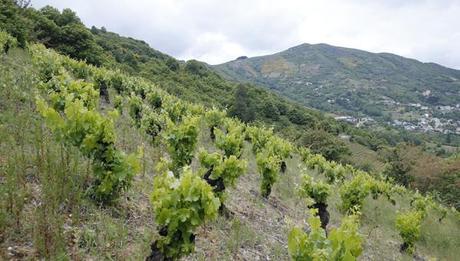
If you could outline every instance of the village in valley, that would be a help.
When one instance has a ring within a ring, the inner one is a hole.
[[[337,120],[347,122],[356,126],[356,127],[371,126],[375,125],[379,123],[384,123],[391,126],[404,129],[409,131],[428,132],[434,132],[446,134],[455,134],[460,135],[460,112],[460,104],[453,105],[426,106],[420,103],[408,103],[406,104],[397,102],[390,98],[386,97],[380,102],[387,108],[392,108],[391,119],[387,119],[383,121],[369,116],[360,117],[356,116],[343,115],[333,117]],[[423,93],[426,95],[430,93]]]

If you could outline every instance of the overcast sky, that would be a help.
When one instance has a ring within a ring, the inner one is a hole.
[[[122,35],[144,40],[154,48],[181,59],[198,59],[212,64],[216,64],[232,60],[241,55],[254,56],[277,52],[302,43],[324,43],[376,52],[389,52],[428,62],[435,62],[450,67],[460,69],[460,0],[376,0],[372,1],[358,0],[334,0],[328,1],[284,0],[280,1],[258,0],[85,0],[32,0],[32,5],[38,9],[48,4],[61,9],[67,7],[73,9],[87,26],[105,27]]]

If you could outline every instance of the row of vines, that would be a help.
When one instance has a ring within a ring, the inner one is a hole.
[[[129,187],[140,168],[140,152],[129,154],[117,148],[114,124],[121,113],[127,113],[135,126],[148,136],[152,145],[166,148],[161,159],[157,164],[151,199],[159,234],[158,238],[151,246],[150,260],[175,260],[194,251],[195,232],[198,227],[225,212],[226,189],[235,185],[239,177],[246,172],[248,162],[242,158],[245,141],[251,143],[260,176],[260,194],[264,199],[270,196],[273,186],[287,168],[286,161],[295,154],[300,155],[305,170],[297,191],[311,209],[308,221],[311,230],[307,233],[300,228],[293,228],[288,235],[288,250],[293,260],[355,260],[362,252],[362,236],[358,233],[360,213],[365,200],[369,195],[376,199],[382,195],[395,205],[395,195],[411,195],[413,199],[409,210],[397,215],[396,226],[403,240],[402,249],[410,253],[415,252],[415,243],[420,235],[420,225],[429,208],[437,208],[445,216],[447,210],[430,198],[406,190],[385,177],[373,176],[350,166],[328,161],[320,155],[313,154],[307,148],[299,148],[274,134],[272,129],[248,125],[226,116],[225,111],[214,108],[206,109],[202,106],[182,101],[143,79],[127,76],[120,72],[94,67],[58,54],[40,45],[29,45],[35,66],[39,69],[40,83],[36,93],[37,110],[58,140],[68,146],[77,147],[85,157],[91,160],[94,175],[88,187],[88,197],[102,204],[114,203]],[[345,215],[339,227],[326,232],[329,219],[328,198],[334,188],[338,189],[341,200],[340,208]],[[217,151],[197,149],[199,133],[207,131]],[[11,37],[0,34],[2,50],[7,43],[14,42]],[[100,109],[103,101],[113,104],[113,110]],[[317,180],[307,173],[315,170],[322,178]],[[200,167],[194,171],[191,165],[195,158]]]

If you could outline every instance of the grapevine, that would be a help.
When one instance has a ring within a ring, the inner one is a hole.
[[[370,188],[368,180],[370,178],[367,173],[362,173],[357,175],[352,179],[348,181],[344,182],[339,191],[341,199],[342,199],[342,203],[341,207],[343,211],[347,212],[351,212],[355,210],[361,210],[364,200],[370,193]]]
[[[114,107],[119,113],[121,116],[123,113],[123,97],[119,95],[116,95],[114,99]]]
[[[288,142],[276,136],[271,136],[265,145],[266,149],[268,150],[271,155],[277,156],[281,159],[280,168],[281,172],[285,173],[287,166],[285,160],[286,159],[290,157],[291,157],[291,153],[293,150],[293,145]]]
[[[172,159],[172,169],[176,172],[181,168],[191,163],[195,149],[199,130],[199,126],[200,118],[195,116],[191,117],[188,117],[183,120],[183,122],[177,124],[173,124],[168,129],[165,135],[165,141],[166,141],[169,153]]]
[[[161,163],[159,168],[160,174],[155,177],[153,191],[151,200],[156,219],[156,223],[160,226],[160,238],[152,244],[152,255],[156,255],[155,251],[159,251],[167,258],[175,260],[194,251],[194,245],[195,237],[194,230],[208,220],[216,219],[220,203],[219,199],[214,194],[211,187],[197,174],[193,172],[188,168],[185,168],[180,178],[176,178],[171,172],[167,170],[166,164]]]
[[[401,213],[397,215],[396,220],[396,227],[398,231],[404,242],[401,246],[401,250],[413,254],[415,250],[415,242],[420,238],[421,223],[423,218],[423,214],[421,211],[413,210],[405,213]]]
[[[216,147],[223,150],[225,154],[225,156],[229,157],[233,155],[237,157],[238,158],[241,156],[243,148],[243,137],[241,133],[237,132],[230,132],[226,134],[222,131],[220,129],[216,129],[215,131],[216,137]]]
[[[302,176],[302,182],[299,188],[299,194],[307,198],[307,203],[310,208],[315,208],[318,210],[317,214],[319,215],[321,223],[321,227],[326,230],[326,227],[329,222],[329,213],[327,210],[327,199],[330,193],[330,185],[326,184],[322,182],[315,182],[312,177],[304,173]]]
[[[261,153],[257,154],[256,159],[258,168],[260,173],[262,177],[261,186],[261,194],[264,198],[268,198],[271,193],[272,187],[278,178],[278,174],[280,167],[280,161],[278,157],[270,155],[266,152]]]
[[[153,92],[148,92],[146,96],[146,100],[151,107],[151,108],[156,109],[161,109],[163,104],[163,100],[160,94],[157,92],[151,91]]]
[[[163,114],[158,113],[154,111],[148,107],[145,107],[143,111],[143,116],[141,120],[140,121],[141,129],[143,129],[146,134],[150,136],[152,142],[154,142],[159,134],[165,129],[168,124],[168,118]]]
[[[108,114],[112,117],[105,117],[93,110],[88,109],[84,104],[82,100],[74,100],[70,95],[67,99],[64,110],[61,114],[53,108],[48,106],[45,101],[41,99],[37,99],[37,108],[46,121],[48,126],[56,133],[57,137],[64,142],[77,147],[82,151],[85,156],[93,159],[93,170],[95,177],[91,193],[97,201],[109,202],[118,197],[120,192],[129,188],[135,173],[139,172],[139,163],[136,155],[134,154],[127,156],[119,150],[115,148],[115,137],[113,121],[117,113]]]
[[[246,132],[247,136],[251,142],[253,146],[253,152],[256,153],[260,153],[264,148],[270,137],[273,136],[273,130],[271,129],[267,129],[261,128],[254,126],[251,126],[247,127]]]
[[[188,114],[187,108],[185,104],[181,102],[179,102],[175,100],[171,97],[166,97],[163,100],[162,104],[163,108],[167,113],[170,119],[175,123],[179,123],[182,119],[182,118]]]
[[[6,32],[0,31],[0,50],[4,53],[8,53],[9,49],[13,48],[17,46],[17,40]]]
[[[288,235],[288,250],[292,260],[355,260],[362,254],[362,238],[358,231],[358,216],[354,215],[345,217],[342,221],[341,227],[331,230],[329,237],[326,236],[325,230],[321,228],[320,220],[316,215],[316,210],[311,210],[311,216],[307,219],[311,229],[308,234],[299,228],[293,228]]]
[[[143,103],[141,98],[134,94],[131,94],[128,101],[129,110],[129,114],[134,121],[136,127],[139,128],[141,124],[142,112]]]
[[[218,195],[222,203],[225,201],[224,195],[225,189],[229,187],[234,186],[236,181],[238,177],[246,171],[247,166],[247,162],[244,160],[239,160],[233,154],[229,157],[223,157],[218,153],[209,153],[203,150],[199,154],[199,159],[201,164],[206,170],[204,178],[213,188],[214,192]]]
[[[215,132],[214,134],[215,129],[223,123],[223,119],[225,118],[226,114],[224,111],[221,111],[215,108],[212,109],[207,111],[204,116],[206,122],[210,130],[210,136],[211,140],[215,141]]]

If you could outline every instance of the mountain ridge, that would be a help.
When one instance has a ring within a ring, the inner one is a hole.
[[[241,55],[236,58],[232,60],[216,64],[208,64],[211,66],[217,66],[225,64],[230,62],[239,60],[240,57],[245,57],[245,59],[258,58],[278,54],[292,49],[304,47],[319,46],[330,47],[362,52],[370,54],[385,55],[389,55],[398,57],[429,65],[433,65],[460,72],[460,69],[458,69],[436,62],[429,61],[427,62],[422,61],[416,58],[410,57],[387,51],[379,52],[371,51],[352,47],[348,47],[331,44],[325,42],[315,43],[309,43],[305,42],[299,44],[280,51],[276,51],[270,54],[259,55],[253,56]]]
[[[423,121],[436,121],[455,122],[451,124],[446,124],[437,131],[445,133],[456,132],[455,129],[460,127],[457,116],[460,112],[460,70],[450,68],[434,63],[426,63],[413,59],[389,53],[376,53],[345,47],[339,47],[327,44],[310,44],[304,43],[274,54],[235,60],[211,67],[226,78],[234,81],[254,83],[274,91],[283,96],[300,103],[305,106],[314,108],[327,112],[358,117],[371,117],[380,122],[395,124],[399,121],[409,121],[423,131],[429,130],[429,125],[423,126],[416,122],[426,114],[433,115]],[[423,107],[428,107],[425,111],[411,107]],[[439,106],[448,106],[441,110]]]

